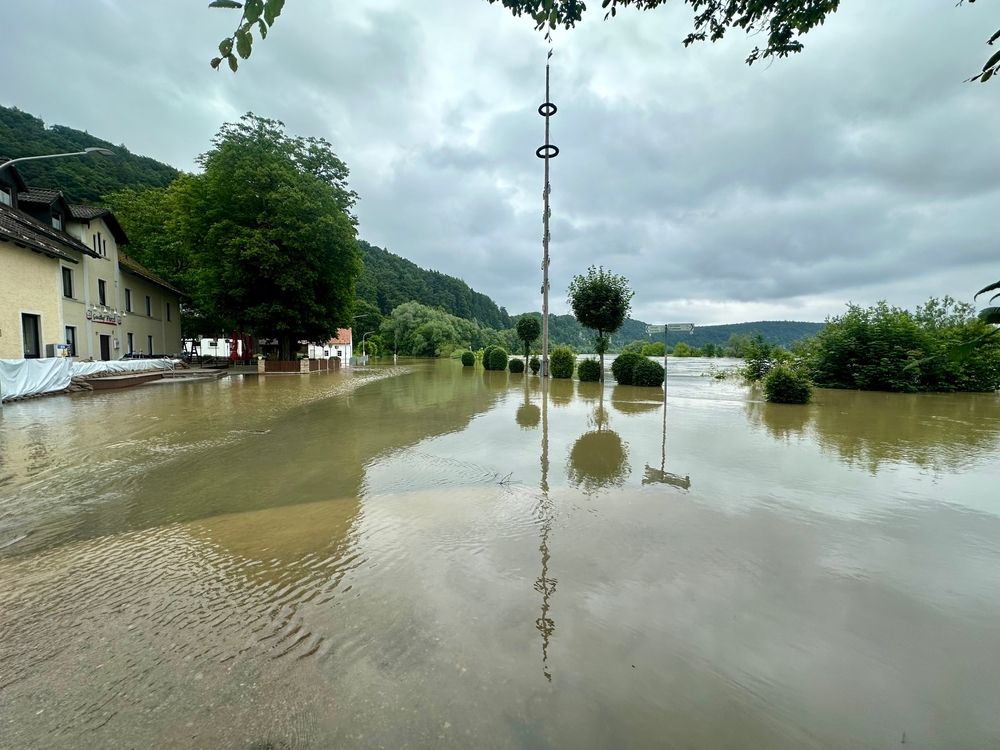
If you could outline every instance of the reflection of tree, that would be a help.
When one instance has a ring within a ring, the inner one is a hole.
[[[574,390],[572,381],[568,379],[561,379],[553,378],[547,383],[549,396],[554,406],[561,406],[568,405],[572,401]]]
[[[778,405],[747,403],[747,415],[751,422],[761,424],[775,437],[783,437],[793,432],[804,434],[811,425],[820,447],[837,454],[844,462],[863,466],[875,474],[884,463],[900,462],[935,468],[955,469],[967,466],[994,454],[1000,432],[1000,400],[994,394],[904,394],[858,391],[822,390],[817,396],[817,402],[806,410],[796,407],[791,410],[765,408]]]
[[[577,384],[577,392],[579,397],[583,400],[591,401],[600,399],[603,394],[603,388],[604,384],[601,382],[588,382],[582,381]]]
[[[623,414],[641,414],[656,411],[663,407],[664,393],[660,388],[649,388],[625,385],[617,385],[612,389],[611,400],[612,406],[619,412]]]
[[[600,391],[601,400],[590,419],[593,429],[577,439],[570,452],[569,465],[569,478],[571,483],[589,492],[605,487],[622,485],[631,472],[628,462],[627,446],[615,431],[608,429],[609,415],[603,404],[603,386]]]
[[[531,429],[538,426],[541,416],[541,411],[537,405],[530,403],[529,382],[529,378],[523,378],[524,382],[523,385],[524,397],[523,402],[516,412],[516,421],[518,425],[524,429]]]
[[[787,440],[794,436],[799,437],[803,435],[810,421],[810,413],[813,407],[807,405],[779,404],[756,400],[747,402],[746,408],[749,419],[754,423],[762,424],[774,439]]]

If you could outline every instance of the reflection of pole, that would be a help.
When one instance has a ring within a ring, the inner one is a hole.
[[[664,381],[665,386],[662,428],[661,453],[661,472],[665,472],[665,444],[666,434],[667,412],[666,385],[666,378],[665,376]]]
[[[665,324],[663,333],[664,341],[664,411],[666,408],[667,386],[667,368],[668,364],[667,357],[667,327]],[[664,425],[665,423],[665,413],[664,415]]]
[[[535,590],[542,594],[542,604],[540,616],[535,624],[542,637],[542,652],[543,674],[547,680],[551,682],[551,673],[547,666],[549,641],[555,629],[554,620],[549,617],[550,597],[555,592],[557,580],[548,576],[548,566],[550,558],[548,539],[551,528],[551,505],[548,493],[548,471],[549,467],[548,452],[548,418],[547,414],[548,398],[548,381],[542,379],[542,436],[541,465],[541,489],[542,495],[539,505],[539,510],[542,517],[542,531],[539,549],[541,556],[541,573],[534,585]]]
[[[545,119],[545,143],[536,150],[536,156],[544,160],[543,209],[543,283],[541,291],[543,296],[542,315],[542,357],[540,375],[545,379],[549,374],[549,345],[548,322],[549,306],[548,302],[549,284],[549,242],[550,238],[549,225],[550,212],[549,199],[550,193],[549,170],[549,160],[558,155],[559,149],[550,143],[550,117],[558,111],[556,105],[550,101],[550,67],[546,63],[546,79],[545,102],[538,107],[538,111]],[[547,59],[553,55],[550,49]]]

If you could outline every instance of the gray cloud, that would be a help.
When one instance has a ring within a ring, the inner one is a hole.
[[[995,276],[1000,154],[994,127],[1000,108],[993,88],[961,83],[982,61],[986,9],[927,0],[847,5],[807,39],[805,53],[767,66],[742,64],[754,41],[735,33],[722,43],[684,49],[679,43],[691,20],[684,5],[603,22],[596,10],[576,31],[556,33],[553,84],[559,112],[551,124],[562,155],[553,162],[553,283],[555,311],[566,311],[564,291],[571,276],[595,262],[627,275],[635,288],[634,314],[650,321],[686,319],[702,323],[768,318],[823,319],[851,300],[866,304],[880,298],[908,307],[945,292],[963,298]],[[127,144],[131,149],[191,170],[220,124],[249,110],[285,121],[292,132],[327,137],[352,169],[362,237],[429,267],[462,277],[514,312],[540,307],[541,164],[534,156],[544,125],[534,110],[542,99],[544,43],[529,23],[481,1],[451,0],[419,5],[398,0],[290,2],[275,29],[236,76],[210,70],[206,59],[232,24],[232,14],[207,11],[203,2],[139,4],[117,0],[76,4],[35,0],[6,9],[2,103]]]

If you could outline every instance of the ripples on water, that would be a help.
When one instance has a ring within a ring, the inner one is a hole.
[[[906,743],[918,747],[987,747],[1000,733],[994,702],[1000,680],[1000,514],[994,489],[1000,476],[1000,408],[990,396],[909,397],[821,392],[812,406],[776,409],[736,383],[702,377],[705,361],[672,362],[666,414],[661,390],[554,382],[546,399],[535,378],[466,371],[450,361],[305,378],[291,376],[163,386],[15,404],[0,413],[0,746],[7,747],[441,747],[888,747]]]

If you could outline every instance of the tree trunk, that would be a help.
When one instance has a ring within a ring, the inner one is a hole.
[[[291,360],[291,336],[285,334],[280,337],[280,359],[286,361]]]

